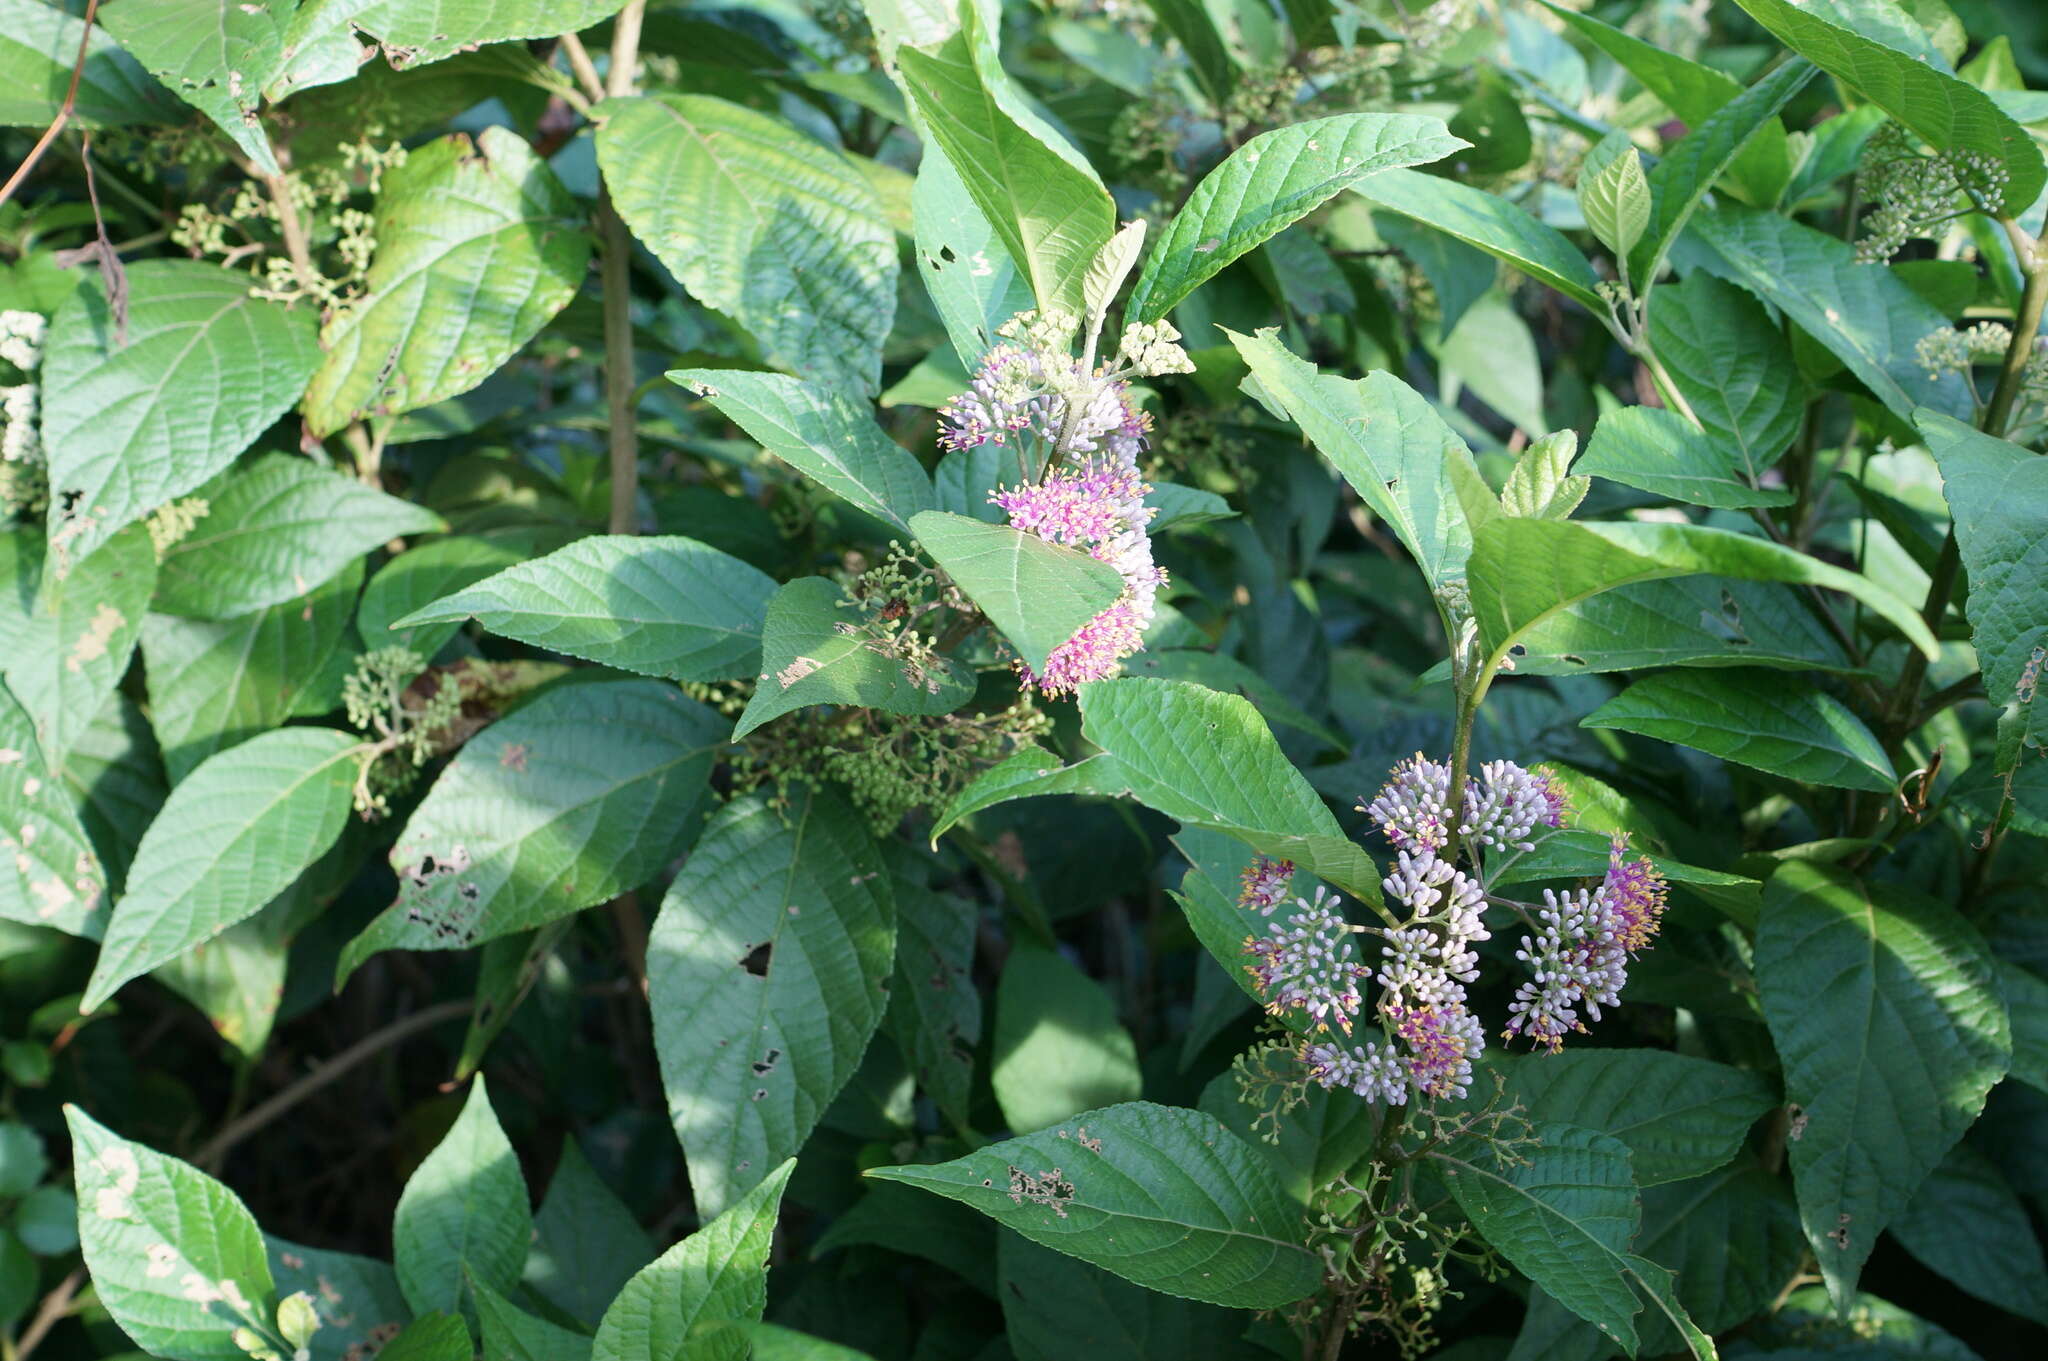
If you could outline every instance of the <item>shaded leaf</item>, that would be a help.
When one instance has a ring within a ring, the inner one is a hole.
[[[1143,1092],[1135,1045],[1128,1031],[1118,1022],[1114,1001],[1101,986],[1053,951],[1021,943],[1008,954],[998,987],[990,1081],[1007,1126],[1016,1131],[1038,1130],[1085,1110],[1135,1099]]]
[[[594,1328],[627,1281],[656,1255],[654,1242],[631,1213],[591,1167],[574,1137],[564,1139],[560,1159],[534,1219],[535,1241],[524,1266],[524,1281],[531,1290],[577,1319]]]
[[[1672,742],[1796,781],[1888,794],[1898,782],[1881,743],[1847,706],[1822,690],[1735,671],[1685,670],[1642,678],[1582,720],[1582,726],[1623,730]]]
[[[1353,187],[1358,194],[1376,207],[1411,218],[1504,261],[1598,314],[1605,310],[1597,291],[1599,279],[1583,255],[1560,233],[1509,201],[1464,184],[1413,170],[1397,169],[1382,172]]]
[[[1242,1339],[1248,1316],[1132,1285],[1105,1270],[1033,1242],[1017,1233],[1002,1233],[997,1253],[1006,1336],[1016,1361],[1069,1361],[1081,1357],[1171,1357],[1179,1361],[1246,1361],[1261,1354]]]
[[[0,685],[0,853],[0,918],[37,926],[48,926],[90,939],[98,939],[105,930],[109,900],[107,875],[82,824],[70,790],[46,760],[29,716],[4,685]]]
[[[393,1235],[396,1273],[406,1300],[416,1312],[458,1310],[470,1295],[469,1281],[502,1292],[517,1283],[532,1231],[532,1218],[519,1161],[496,1118],[482,1076],[475,1078],[456,1121],[407,1181],[395,1213]]]
[[[84,25],[77,17],[37,0],[0,0],[0,126],[43,128],[53,121],[62,107],[84,34]],[[168,93],[101,29],[91,38],[72,110],[72,122],[87,129],[176,121],[180,111]]]

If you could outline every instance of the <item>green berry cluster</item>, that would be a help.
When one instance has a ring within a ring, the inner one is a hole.
[[[443,671],[432,690],[416,693],[416,685],[427,668],[426,659],[407,647],[391,646],[361,654],[343,685],[343,703],[350,723],[373,739],[360,748],[355,796],[357,812],[371,820],[387,813],[389,797],[408,788],[421,768],[437,751],[437,739],[461,717],[463,691],[457,678]]]
[[[1972,213],[1997,207],[2010,175],[2003,163],[1981,153],[1959,149],[1928,155],[1900,124],[1888,121],[1867,142],[1860,165],[1863,187],[1875,206],[1863,219],[1864,234],[1855,250],[1860,263],[1888,261],[1912,238],[1929,235],[1937,228]]]

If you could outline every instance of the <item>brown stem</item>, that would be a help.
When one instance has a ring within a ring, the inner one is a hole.
[[[40,1344],[55,1324],[70,1313],[72,1302],[85,1278],[84,1267],[73,1270],[45,1296],[37,1312],[23,1332],[12,1350],[13,1361],[24,1361]]]
[[[602,236],[601,272],[609,460],[611,477],[610,532],[630,535],[638,530],[639,461],[635,423],[637,408],[630,291],[631,238],[614,205],[607,186],[600,200],[598,218]],[[633,0],[618,14],[604,94],[614,97],[632,95],[645,0]]]
[[[311,254],[308,238],[292,197],[289,179],[284,173],[261,176],[278,214],[279,224],[285,247],[301,286],[310,292],[318,275]]]
[[[588,98],[594,102],[605,98],[604,84],[587,49],[575,33],[561,35],[560,45],[569,65],[572,74]]]
[[[83,22],[80,46],[63,101],[56,116],[15,171],[0,188],[0,204],[4,204],[16,191],[68,122],[75,109],[77,93],[88,56],[98,0],[88,0]]]

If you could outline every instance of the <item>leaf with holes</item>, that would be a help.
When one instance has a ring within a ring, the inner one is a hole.
[[[647,947],[656,1041],[670,1116],[685,1150],[693,1192],[703,1213],[718,1214],[802,1146],[824,1110],[851,1077],[885,1012],[895,944],[894,899],[876,847],[861,820],[832,796],[802,791],[780,812],[756,796],[734,801],[716,815],[665,897]]]
[[[1079,1114],[1057,1126],[988,1146],[948,1163],[871,1168],[866,1175],[909,1184],[964,1203],[1035,1242],[1100,1266],[1140,1285],[1180,1297],[1241,1308],[1275,1308],[1312,1294],[1321,1279],[1319,1261],[1300,1244],[1299,1210],[1260,1155],[1210,1117],[1197,1111],[1133,1102]]]
[[[1792,587],[1776,583],[1696,576],[1639,582],[1584,598],[1522,632],[1513,652],[1517,674],[1544,675],[1629,671],[1662,666],[1754,666],[1844,672],[1854,670],[1854,662]]]
[[[946,512],[926,511],[913,517],[911,527],[925,550],[1000,630],[1033,672],[1043,672],[1049,654],[1120,597],[1125,584],[1114,568],[1080,551],[1051,543],[1032,534]]]
[[[2011,1044],[2007,1011],[1984,942],[1954,909],[1901,887],[1865,884],[1839,869],[1793,860],[1780,867],[1766,885],[1753,965],[1767,1022],[1784,1065],[1786,1097],[1798,1108],[1788,1149],[1805,1232],[1835,1301],[1845,1304],[1877,1239],[1982,1110],[1987,1092],[2009,1069]]]
[[[293,0],[260,0],[256,3],[191,4],[186,0],[129,0],[105,8],[100,20],[121,46],[178,96],[208,116],[262,174],[276,175],[280,168],[260,118],[263,90],[286,61],[286,30],[294,8]]]
[[[608,101],[600,108],[597,154],[620,217],[697,300],[726,314],[752,334],[771,363],[830,388],[871,395],[879,388],[881,348],[894,316],[898,265],[894,238],[875,188],[848,157],[775,118],[710,95],[663,95]]]
[[[547,923],[647,882],[688,845],[702,819],[713,758],[724,745],[726,721],[663,682],[636,678],[556,684],[469,740],[411,814],[389,857],[399,879],[399,898],[344,949],[337,967],[337,987],[366,959],[383,949],[455,950]]]
[[[1582,720],[1582,726],[1632,732],[1682,745],[1799,782],[1889,794],[1898,782],[1881,742],[1846,705],[1828,693],[1812,687],[1738,671],[1683,670],[1641,678]]]
[[[394,1261],[404,1298],[416,1312],[455,1311],[470,1297],[469,1281],[503,1292],[518,1281],[533,1229],[526,1185],[515,1153],[498,1122],[481,1075],[474,1080],[455,1123],[408,1178],[393,1220]]]
[[[393,621],[392,627],[409,628],[474,618],[488,632],[618,669],[677,680],[703,681],[732,679],[752,674],[758,664],[762,620],[775,583],[753,566],[690,538],[613,535],[582,538],[539,559],[518,563]]]
[[[313,311],[254,298],[245,276],[209,264],[152,259],[128,265],[125,337],[98,282],[84,283],[55,311],[42,363],[42,433],[48,456],[52,504],[63,509],[49,518],[50,539],[74,562],[159,505],[192,491],[226,467],[297,401],[320,358]]]
[[[939,146],[927,145],[912,191],[914,233],[919,275],[942,321],[962,367],[971,370],[998,341],[997,331],[1007,320],[1035,305],[1030,285]]]
[[[581,208],[523,137],[495,126],[472,138],[459,132],[410,151],[404,163],[384,173],[376,210],[379,247],[365,281],[367,292],[335,313],[321,332],[325,354],[305,394],[304,411],[313,434],[326,435],[354,422],[415,410],[474,389],[514,355],[571,300],[582,281],[593,245]]]

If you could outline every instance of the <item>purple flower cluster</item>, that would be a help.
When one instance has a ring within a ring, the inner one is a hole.
[[[1560,827],[1569,808],[1562,788],[1548,772],[1528,770],[1510,761],[1484,763],[1477,777],[1468,778],[1458,805],[1457,834],[1485,847],[1534,849],[1528,838],[1536,826]],[[1451,825],[1450,768],[1418,753],[1395,766],[1386,785],[1363,810],[1377,821],[1383,834],[1398,847],[1411,851],[1438,851],[1448,844]]]
[[[1275,859],[1260,855],[1242,873],[1238,906],[1269,916],[1284,898],[1291,883],[1296,867],[1291,860]]]
[[[1529,966],[1532,977],[1520,984],[1510,1005],[1506,1036],[1524,1035],[1538,1046],[1557,1053],[1569,1031],[1585,1032],[1585,1020],[1599,1021],[1602,1007],[1617,1005],[1630,957],[1648,946],[1659,928],[1665,901],[1664,880],[1647,858],[1626,859],[1627,839],[1617,834],[1611,843],[1608,869],[1600,885],[1560,895],[1546,889],[1535,936],[1525,936],[1515,956]]]
[[[1268,997],[1268,1011],[1276,1015],[1297,1008],[1306,1013],[1317,1029],[1328,1030],[1332,1025],[1348,1034],[1362,1000],[1356,983],[1372,971],[1358,962],[1351,938],[1357,930],[1343,918],[1340,898],[1319,887],[1313,901],[1297,898],[1298,913],[1272,925],[1266,937],[1247,941],[1246,952],[1258,960],[1246,970]]]

